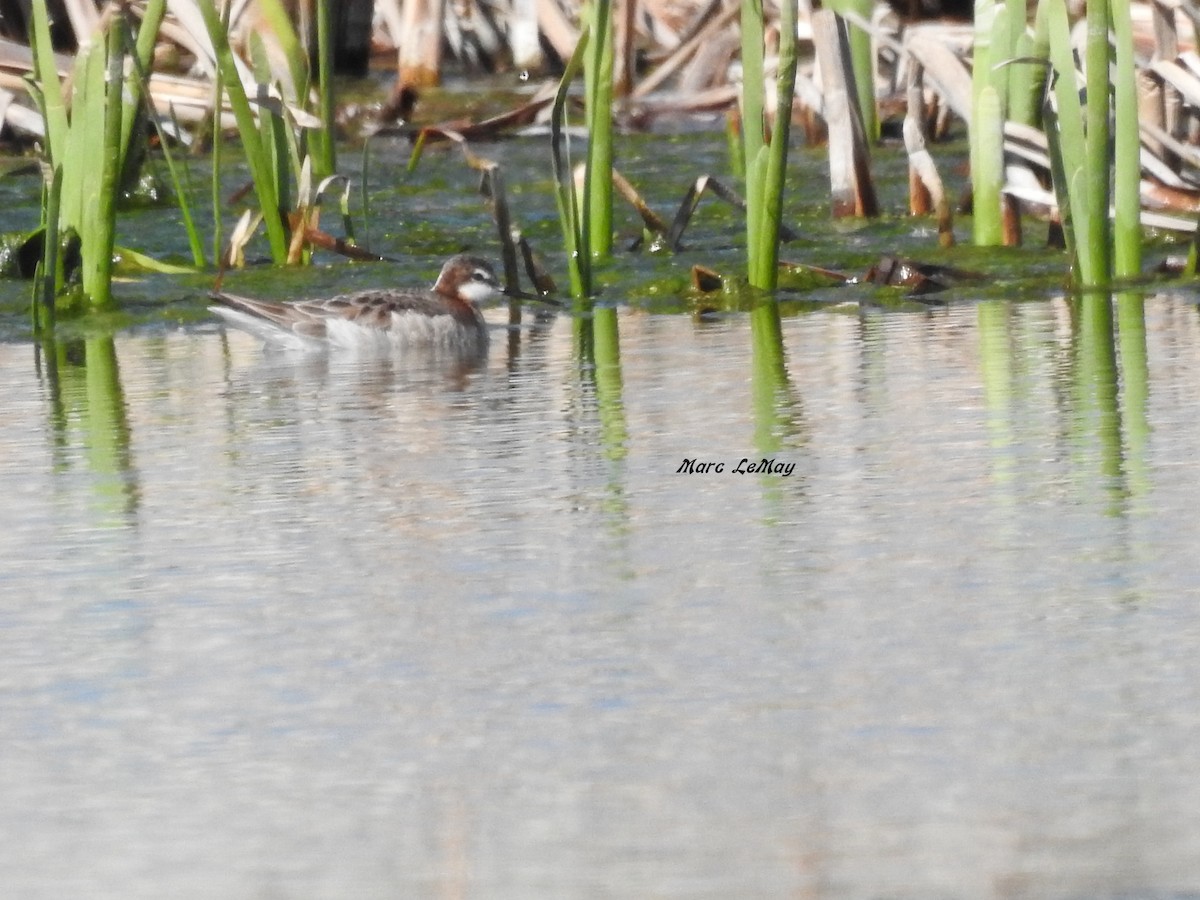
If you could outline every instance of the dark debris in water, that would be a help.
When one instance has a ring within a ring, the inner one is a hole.
[[[847,273],[819,266],[790,262],[781,263],[778,288],[781,293],[799,293],[846,284],[863,283],[881,286],[906,288],[906,297],[923,300],[928,295],[942,292],[964,282],[979,283],[984,277],[979,273],[942,265],[885,255],[860,278]],[[711,309],[711,298],[718,294],[737,294],[747,289],[742,281],[726,276],[707,266],[694,265],[691,270],[691,286],[694,291],[709,298],[702,306],[702,310]]]
[[[909,288],[909,295],[917,296],[944,291],[962,282],[977,282],[983,279],[982,274],[941,265],[922,263],[908,259],[884,255],[867,273],[864,280],[874,284]]]

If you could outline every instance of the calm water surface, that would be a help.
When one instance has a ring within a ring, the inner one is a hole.
[[[1195,550],[1200,544],[1200,316],[1178,297],[1113,304],[1114,329],[1065,301],[967,303],[925,313],[815,313],[783,319],[783,368],[753,349],[750,315],[711,321],[622,311],[619,366],[582,363],[569,317],[498,338],[478,371],[350,358],[308,359],[263,355],[254,339],[209,328],[126,333],[39,351],[26,343],[1,344],[0,509],[0,868],[7,896],[32,898],[655,897],[1167,897],[1200,895],[1200,583]],[[741,459],[794,466],[790,475],[735,473]],[[684,460],[724,464],[724,472],[679,474]]]

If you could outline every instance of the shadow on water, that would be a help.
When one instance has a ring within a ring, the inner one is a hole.
[[[130,447],[131,432],[113,335],[106,335],[60,341],[48,336],[35,345],[35,365],[50,402],[49,412],[54,443],[55,468],[60,472],[69,470],[80,451],[95,477],[93,498],[100,515],[97,522],[119,525],[132,524],[139,506],[139,485]]]

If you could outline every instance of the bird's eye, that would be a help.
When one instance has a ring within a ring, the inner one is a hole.
[[[475,270],[472,275],[473,280],[480,281],[485,281],[489,279],[487,273],[482,270]]]

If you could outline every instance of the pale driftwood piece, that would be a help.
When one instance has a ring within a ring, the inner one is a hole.
[[[1200,165],[1200,149],[1181,144],[1160,128],[1144,121],[1141,126],[1142,145],[1140,156],[1141,167],[1155,179],[1167,188],[1183,190],[1195,187],[1180,176],[1177,165],[1173,167],[1165,162],[1149,149],[1152,144],[1162,145],[1181,150],[1180,160],[1187,159],[1194,165]],[[1046,137],[1041,131],[1033,127],[1009,121],[1005,123],[1005,156],[1022,160],[1022,168],[1033,167],[1048,175],[1050,171],[1050,162]],[[1010,163],[1005,170],[1011,174],[1015,167]]]
[[[1006,121],[1003,126],[1004,140],[1004,152],[1007,157],[1015,157],[1033,165],[1047,173],[1050,171],[1050,161],[1046,136],[1042,131],[1032,126],[1012,121]]]
[[[820,88],[814,79],[808,74],[798,72],[795,85],[795,94],[793,104],[793,121],[800,123],[804,130],[805,142],[812,147],[827,143],[828,131],[824,117],[824,100]]]
[[[149,88],[150,98],[158,114],[169,119],[172,104],[179,122],[192,123],[208,118],[211,109],[212,86],[208,81],[154,72],[151,76]],[[0,38],[0,87],[22,95],[27,93],[26,77],[32,70],[32,55],[27,47]],[[44,132],[40,114],[35,110],[15,104],[9,109],[9,124],[25,132],[40,135]],[[60,78],[66,78],[73,64],[69,56],[57,54],[55,58]],[[230,112],[223,116],[222,127],[235,128],[235,121]],[[250,88],[257,91],[256,85]]]
[[[909,69],[907,91],[908,107],[903,126],[904,139],[910,166],[910,211],[915,215],[926,215],[931,209],[935,212],[938,225],[939,243],[943,248],[954,245],[952,212],[943,185],[932,156],[927,149],[924,130],[925,115],[923,105],[922,71],[919,65],[914,65]]]
[[[479,67],[487,60],[493,60],[508,53],[508,48],[498,26],[489,12],[482,8],[477,0],[457,0],[443,7],[443,38],[458,59]]]
[[[1169,134],[1163,129],[1144,121],[1139,124],[1145,142],[1147,135],[1155,141],[1159,142],[1182,161],[1194,167],[1200,167],[1200,148],[1181,142]]]
[[[928,215],[933,206],[932,194],[918,166],[925,166],[927,157],[931,165],[932,161],[927,149],[923,124],[926,113],[924,107],[923,91],[921,82],[922,70],[919,64],[915,63],[907,69],[906,112],[903,124],[903,134],[906,151],[909,157],[909,210],[911,215]],[[915,159],[919,154],[921,158],[920,163]]]
[[[629,96],[633,88],[635,61],[634,41],[636,33],[636,20],[641,0],[617,0],[613,5],[614,68],[613,77],[613,95],[619,98]]]
[[[1179,169],[1185,163],[1195,167],[1200,166],[1200,149],[1180,143],[1160,128],[1144,120],[1141,125],[1142,147],[1140,156],[1141,168],[1151,177],[1141,180],[1142,203],[1158,208],[1189,209],[1180,198],[1193,194],[1197,189],[1197,183],[1181,176]],[[1037,128],[1008,121],[1005,125],[1005,157],[1021,159],[1023,165],[1006,165],[1006,178],[1005,193],[1024,200],[1028,192],[1038,181],[1030,167],[1049,175],[1050,163],[1045,135]],[[1166,162],[1150,149],[1152,145],[1164,146],[1170,151],[1178,150],[1172,163]]]
[[[573,53],[579,37],[579,31],[567,18],[555,0],[537,0],[537,15],[542,34],[561,60],[565,62]]]
[[[382,21],[384,31],[393,49],[398,49],[403,31],[403,17],[401,9],[401,0],[375,0],[375,9]]]
[[[878,215],[878,204],[871,177],[869,155],[862,114],[859,108],[850,59],[847,30],[845,21],[828,9],[815,10],[812,17],[815,44],[824,92],[825,119],[829,130],[829,160],[832,214],[837,217]]]
[[[99,27],[100,17],[96,7],[92,0],[63,0],[63,4],[78,44],[82,45],[90,41]]]
[[[194,0],[167,0],[167,8],[170,15],[176,21],[165,20],[159,32],[182,46],[195,57],[196,63],[209,79],[215,76],[215,53],[201,14]],[[240,72],[243,84],[247,83],[247,75]]]
[[[422,88],[436,86],[440,81],[441,53],[444,11],[444,0],[407,0],[403,7],[404,23],[398,50],[398,88]]]
[[[651,209],[646,201],[634,187],[615,167],[612,172],[612,180],[614,187],[618,192],[635,210],[641,219],[646,230],[652,232],[658,240],[663,240],[670,226],[655,212]]]
[[[1180,105],[1186,103],[1193,107],[1200,107],[1200,78],[1177,62],[1169,60],[1155,60],[1150,63],[1150,71],[1163,80],[1166,89],[1164,96],[1164,120],[1172,134],[1176,134],[1185,129],[1189,119],[1182,116]],[[1183,54],[1180,59],[1184,59],[1189,54]]]
[[[1043,191],[1042,183],[1033,170],[1027,165],[1010,165],[1005,167],[1005,183],[1003,189],[1004,201],[1015,203],[1019,200],[1030,213],[1047,217],[1052,213],[1057,214],[1057,210],[1030,201],[1027,196],[1030,191]]]
[[[204,44],[193,32],[169,15],[163,19],[159,29],[159,41],[169,41],[179,46],[185,52],[189,54],[195,59],[197,67],[209,78],[213,77],[213,62],[210,45]]]
[[[1194,233],[1197,229],[1197,222],[1194,216],[1186,218],[1143,209],[1140,213],[1140,220],[1143,226],[1181,233]],[[1050,191],[1041,187],[1006,185],[1005,192],[1025,202],[1036,204],[1053,210],[1057,208],[1055,195]]]
[[[1144,208],[1155,211],[1163,211],[1193,213],[1200,211],[1200,193],[1196,189],[1184,190],[1170,188],[1152,181],[1142,181],[1141,186],[1141,197]]]
[[[19,78],[33,71],[33,57],[32,52],[28,46],[0,37],[0,73],[11,73]],[[74,64],[73,58],[69,55],[54,53],[55,66],[60,78],[66,78],[73,68]]]
[[[8,110],[13,106],[14,95],[8,91],[0,88],[0,124],[8,121]]]
[[[937,31],[927,27],[909,29],[905,34],[904,48],[925,70],[925,82],[931,85],[949,108],[964,122],[971,122],[972,87],[971,75],[965,64],[948,42]]]
[[[666,246],[673,250],[679,250],[682,235],[695,211],[701,198],[706,192],[710,192],[744,214],[746,210],[746,201],[736,192],[729,188],[716,178],[709,175],[704,175],[697,178],[686,194],[675,216],[665,239]],[[779,234],[782,241],[791,241],[796,239],[796,233],[781,223]]]
[[[674,75],[694,56],[698,48],[732,26],[733,20],[739,15],[740,9],[734,4],[706,23],[696,23],[702,25],[675,49],[655,70],[641,80],[633,92],[633,96],[642,97],[653,92]],[[706,14],[715,13],[721,4],[714,2],[704,9]]]
[[[726,85],[699,92],[677,93],[658,93],[650,97],[629,101],[625,111],[629,118],[640,120],[652,119],[659,116],[714,112],[730,108],[737,103],[740,93],[738,88],[732,85]]]
[[[539,39],[538,16],[536,0],[512,0],[512,10],[508,25],[508,39],[513,64],[517,69],[527,73],[542,73],[546,67],[546,59]]]
[[[45,131],[44,123],[40,114],[19,104],[13,103],[6,110],[4,120],[9,126],[17,130],[36,137],[44,137]]]
[[[229,19],[231,29],[235,30],[240,26],[242,18],[255,0],[230,0],[231,11]]]
[[[1153,59],[1174,59],[1179,53],[1178,31],[1176,23],[1175,12],[1178,7],[1178,2],[1166,2],[1166,0],[1150,0],[1152,28],[1154,39]]]
[[[823,115],[823,97],[820,88],[809,74],[798,72],[795,87],[795,95],[802,108],[818,115]]]
[[[168,121],[172,115],[181,123],[192,124],[208,120],[212,114],[212,88],[210,84],[169,76],[154,75],[151,80],[150,98],[156,114]],[[236,129],[236,119],[231,111],[223,108],[221,120],[221,129]]]
[[[869,21],[853,9],[848,8],[838,13],[846,22],[858,28],[870,38],[874,45],[871,52],[872,68],[872,96],[876,95],[880,77],[879,69],[881,58],[881,49],[889,50],[897,56],[902,56],[904,52],[902,44],[894,38],[894,33],[885,27],[880,16],[885,13],[877,4]]]
[[[706,0],[703,5],[693,9],[687,22],[678,28],[671,28],[665,20],[672,17],[669,3],[665,3],[660,0],[643,0],[643,5],[653,22],[665,35],[651,35],[658,46],[648,54],[648,62],[653,65],[659,65],[679,47],[689,42],[702,30],[725,3],[725,0]],[[730,6],[736,9],[738,4],[734,3]]]
[[[214,77],[216,69],[215,52],[202,16],[196,4],[206,0],[167,0],[167,9],[178,23],[178,28],[168,20],[164,21],[161,33],[177,41],[196,57],[197,63],[210,79]],[[251,70],[235,52],[234,61],[244,90],[250,98],[257,94],[257,83]],[[234,7],[233,15],[240,15],[245,3]],[[231,31],[236,19],[231,16]]]
[[[1138,117],[1140,123],[1152,125],[1160,130],[1165,130],[1165,118],[1163,84],[1153,75],[1139,70],[1136,74]],[[1163,144],[1159,141],[1143,135],[1143,143],[1155,153],[1161,155],[1164,151]]]
[[[1180,190],[1193,188],[1194,184],[1185,181],[1170,164],[1143,147],[1141,151],[1141,158],[1140,163],[1143,170],[1166,188]]]
[[[733,29],[727,29],[716,34],[709,40],[702,43],[682,71],[677,81],[677,89],[683,93],[699,91],[729,83],[728,75],[734,62],[740,58],[740,38]],[[776,97],[773,87],[774,71],[767,82],[766,98],[773,103]],[[774,65],[773,61],[767,64]]]
[[[1140,215],[1140,222],[1147,227],[1187,234],[1197,232],[1197,222],[1195,217],[1184,218],[1143,210]]]
[[[1193,49],[1179,53],[1176,61],[1186,68],[1193,75],[1200,77],[1200,57]]]

